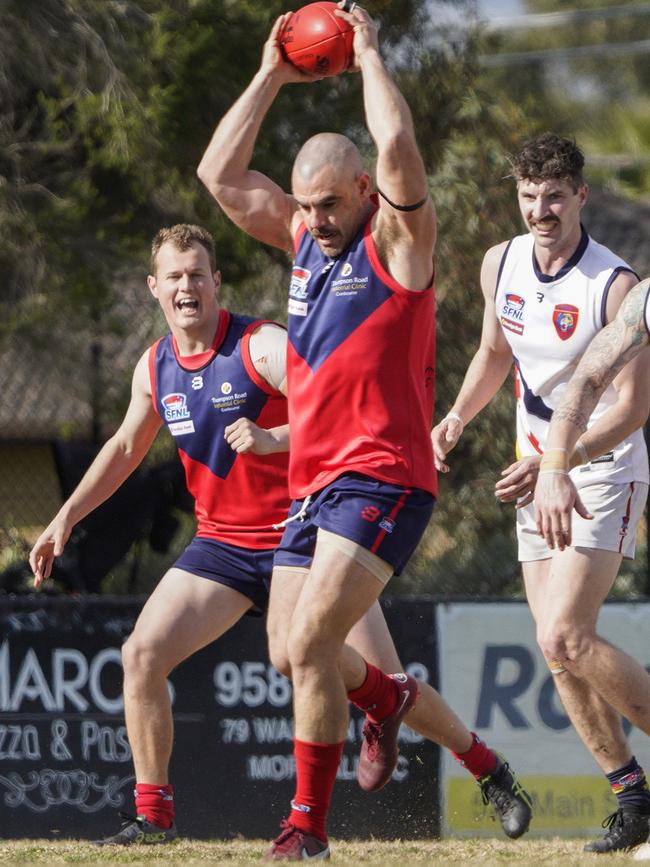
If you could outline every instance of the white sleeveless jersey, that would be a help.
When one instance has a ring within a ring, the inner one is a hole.
[[[500,265],[495,296],[496,314],[514,356],[517,405],[517,445],[518,457],[543,453],[551,416],[582,355],[593,338],[606,325],[606,303],[610,286],[621,271],[633,271],[626,263],[584,232],[575,254],[553,278],[541,273],[534,256],[534,237],[530,234],[519,236],[509,242]],[[638,429],[610,452],[570,472],[578,487],[604,481],[615,483],[648,482],[648,457],[642,430]],[[611,384],[601,398],[589,421],[589,427],[617,401],[617,392]]]

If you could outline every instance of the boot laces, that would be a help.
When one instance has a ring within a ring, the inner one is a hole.
[[[288,820],[283,818],[280,823],[281,832],[277,838],[273,841],[276,845],[282,843],[290,837],[293,833],[298,831],[297,827]]]
[[[378,744],[383,734],[381,724],[367,720],[366,720],[364,724],[362,732],[367,744],[367,752],[369,760],[374,760],[377,750]]]
[[[509,765],[506,761],[499,770],[498,775],[489,775],[481,785],[482,801],[486,806],[491,802],[502,812],[510,809],[516,804],[513,795],[521,785],[514,778],[512,787],[503,784],[509,769]]]
[[[142,817],[134,815],[124,811],[119,811],[119,815],[122,820],[121,827],[122,829],[131,824],[135,823],[141,826],[143,821]]]
[[[601,826],[608,829],[605,837],[609,838],[616,842],[621,835],[623,830],[624,822],[623,812],[619,809],[609,815],[602,821]]]

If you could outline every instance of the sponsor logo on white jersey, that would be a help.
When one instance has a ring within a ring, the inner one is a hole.
[[[502,316],[500,320],[502,327],[519,335],[523,334],[524,330],[524,325],[520,322],[515,321],[507,319],[506,317]]]

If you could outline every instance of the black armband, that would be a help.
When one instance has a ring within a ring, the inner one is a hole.
[[[405,212],[411,212],[416,210],[426,203],[429,197],[428,194],[422,199],[414,204],[408,205],[403,205],[397,204],[392,201],[377,187],[377,192],[390,206],[397,210]]]

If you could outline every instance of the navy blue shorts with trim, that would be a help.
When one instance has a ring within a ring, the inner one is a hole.
[[[275,549],[251,549],[230,545],[213,539],[196,536],[174,564],[174,567],[232,588],[251,600],[254,606],[246,613],[255,616],[264,614],[268,606],[268,599]]]
[[[309,567],[313,558],[318,527],[353,541],[375,554],[393,567],[395,575],[399,575],[417,546],[428,524],[435,505],[435,497],[428,492],[417,488],[411,489],[377,480],[361,474],[345,474],[313,495],[302,517],[288,523],[274,558],[274,566]],[[304,500],[294,500],[289,513],[290,518],[300,511]]]

